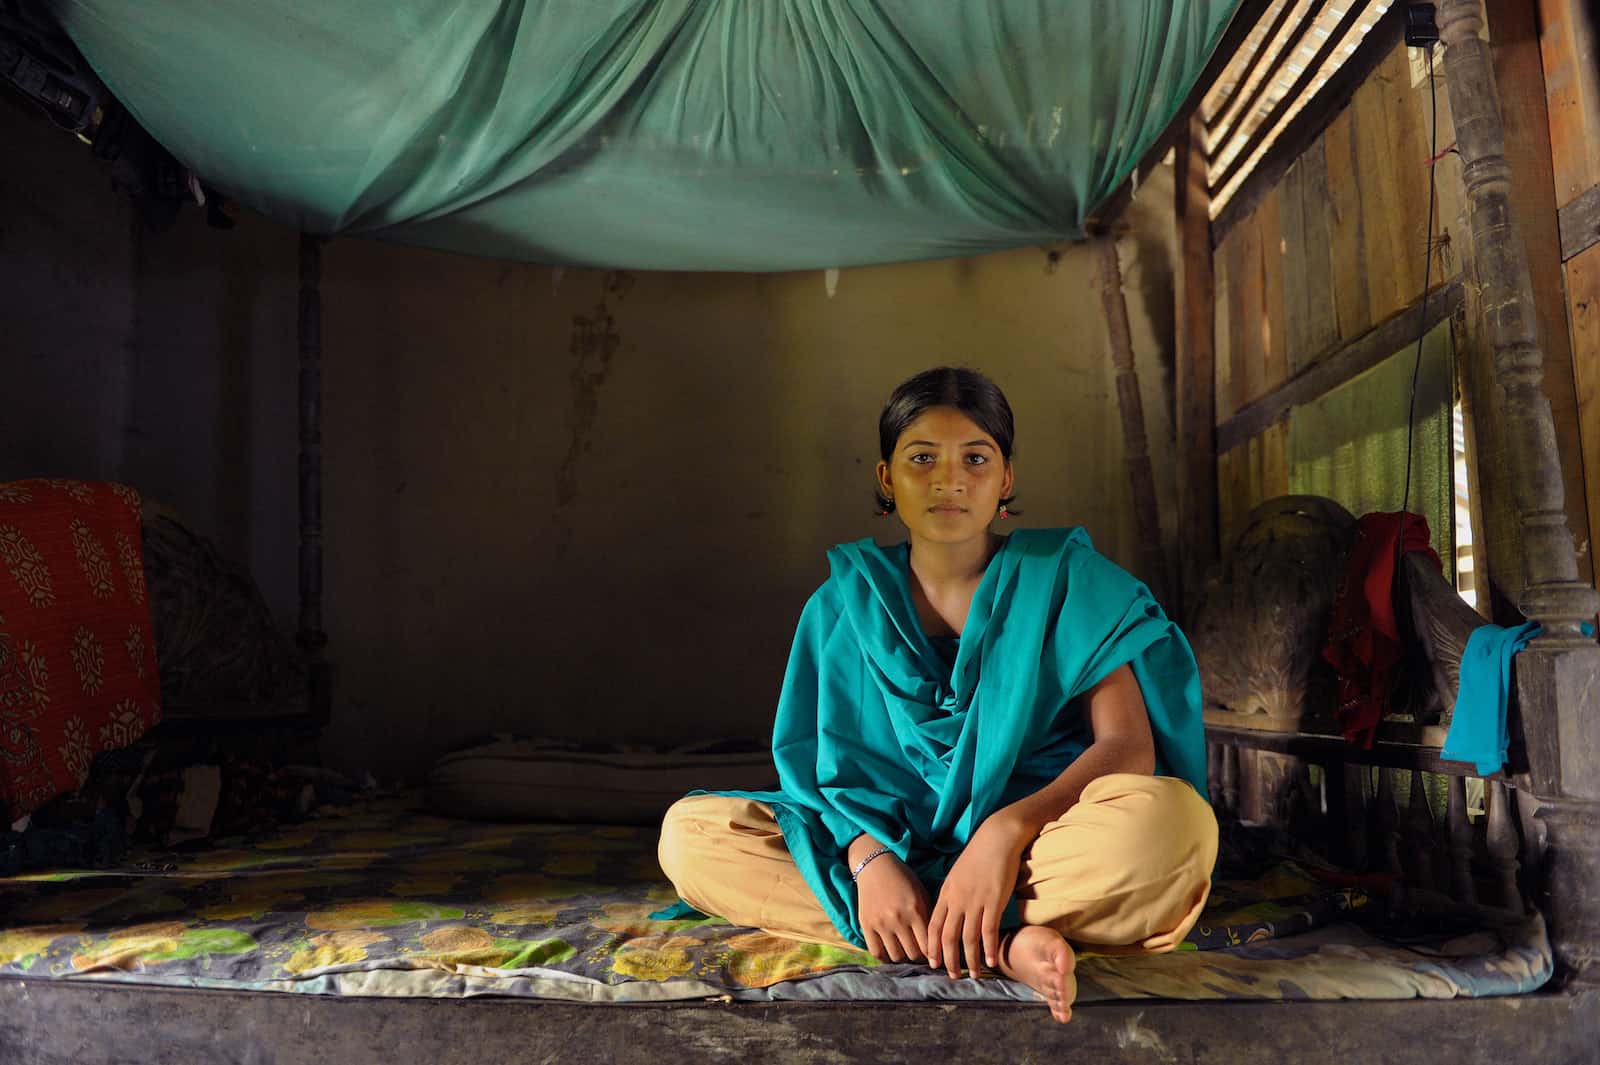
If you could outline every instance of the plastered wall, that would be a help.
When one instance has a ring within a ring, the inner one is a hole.
[[[344,238],[324,248],[326,619],[336,676],[335,717],[322,746],[330,764],[414,779],[452,743],[491,730],[655,741],[767,733],[794,622],[807,594],[824,578],[827,545],[868,535],[898,539],[899,525],[870,512],[877,412],[892,386],[912,372],[947,360],[981,367],[1006,388],[1018,416],[1018,499],[1027,525],[1086,524],[1102,550],[1131,568],[1138,559],[1110,361],[1088,254],[1082,248],[1032,248],[978,258],[841,271],[831,293],[824,272],[770,275],[632,273],[509,264]],[[295,233],[250,215],[224,234],[188,210],[168,233],[143,232],[79,144],[6,107],[0,136],[26,150],[27,168],[6,175],[0,225],[5,320],[28,322],[5,339],[8,380],[31,396],[0,425],[0,479],[41,473],[118,477],[169,503],[253,570],[285,628],[295,610]],[[1170,182],[1162,171],[1141,196],[1121,252],[1163,516],[1172,530]]]

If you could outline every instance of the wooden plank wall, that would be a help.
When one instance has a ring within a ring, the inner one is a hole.
[[[1216,415],[1219,425],[1245,404],[1279,388],[1289,376],[1324,358],[1421,297],[1427,249],[1429,106],[1427,81],[1414,87],[1409,55],[1403,45],[1390,53],[1352,99],[1253,210],[1223,234],[1213,253],[1216,282]],[[1225,548],[1254,504],[1288,490],[1287,421],[1280,420],[1267,431],[1218,456],[1219,523]],[[1464,238],[1456,220],[1462,204],[1459,161],[1450,153],[1437,166],[1439,198],[1432,233],[1436,250],[1429,284],[1432,289],[1454,278],[1461,268],[1450,244]],[[1444,148],[1455,140],[1443,85],[1438,93],[1438,144]]]
[[[1539,36],[1547,103],[1555,204],[1559,211],[1600,187],[1600,68],[1596,48],[1600,41],[1600,15],[1590,0],[1538,0]],[[1585,492],[1591,525],[1600,524],[1600,243],[1595,243],[1564,262],[1564,276]]]
[[[1447,151],[1434,167],[1438,198],[1431,233],[1427,233],[1430,98],[1420,59],[1398,44],[1256,208],[1223,232],[1214,250],[1216,419],[1219,427],[1245,404],[1269,394],[1295,374],[1421,298],[1426,249],[1432,247],[1431,290],[1461,275],[1469,240],[1460,170],[1446,89],[1439,81],[1437,145]],[[1593,579],[1590,520],[1600,521],[1600,242],[1586,247],[1556,270],[1561,254],[1551,228],[1557,210],[1595,192],[1600,182],[1600,72],[1595,61],[1599,15],[1588,0],[1489,0],[1491,31],[1498,29],[1496,68],[1507,110],[1526,109],[1530,82],[1548,109],[1548,150],[1531,137],[1527,146],[1507,144],[1514,167],[1524,178],[1518,201],[1537,278],[1543,270],[1541,322],[1550,397],[1567,481],[1567,507],[1584,579]],[[1287,490],[1287,423],[1280,419],[1269,430],[1218,455],[1218,505],[1221,545],[1225,551],[1252,505]],[[1522,580],[1510,486],[1497,479],[1495,456],[1485,454],[1480,465],[1485,498],[1494,498],[1481,536],[1500,548],[1491,565],[1513,604]],[[1488,360],[1467,335],[1462,361]],[[1475,411],[1493,441],[1494,409]],[[1517,151],[1548,153],[1544,158],[1514,158]],[[1539,124],[1519,112],[1518,129]],[[1493,389],[1478,405],[1492,408]]]

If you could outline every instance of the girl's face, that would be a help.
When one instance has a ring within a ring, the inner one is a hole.
[[[1012,494],[1013,472],[995,440],[964,413],[950,407],[932,407],[902,431],[889,461],[877,465],[880,492],[895,503],[895,512],[914,538],[940,543],[958,543],[983,535],[997,512],[1000,499]]]

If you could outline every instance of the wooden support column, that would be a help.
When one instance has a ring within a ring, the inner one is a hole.
[[[1505,136],[1505,153],[1510,175],[1509,201],[1525,246],[1543,368],[1541,388],[1550,402],[1563,481],[1563,499],[1568,527],[1578,548],[1578,578],[1586,584],[1592,582],[1591,516],[1588,512],[1571,337],[1568,328],[1547,92],[1540,50],[1540,29],[1532,0],[1489,0],[1486,7],[1491,53]]]
[[[1564,484],[1550,401],[1540,387],[1544,368],[1526,248],[1514,217],[1504,128],[1489,49],[1478,33],[1484,21],[1479,0],[1443,0],[1439,8],[1445,75],[1463,166],[1474,268],[1481,297],[1484,339],[1492,352],[1495,379],[1504,395],[1504,450],[1515,492],[1526,581],[1518,603],[1526,616],[1543,624],[1544,634],[1516,659],[1516,692],[1528,758],[1527,774],[1549,833],[1548,880],[1541,890],[1563,979],[1600,982],[1600,647],[1579,628],[1600,606],[1600,595],[1582,578],[1563,506]]]
[[[1527,581],[1519,603],[1525,615],[1544,623],[1546,645],[1593,645],[1580,631],[1580,623],[1595,614],[1598,600],[1590,583],[1580,580],[1572,534],[1567,527],[1563,501],[1564,485],[1550,402],[1541,389],[1544,367],[1526,248],[1513,216],[1503,127],[1487,47],[1477,34],[1482,19],[1477,0],[1446,0],[1440,9],[1441,32],[1447,44],[1446,77],[1463,163],[1476,276],[1482,295],[1484,333],[1493,353],[1496,380],[1506,394],[1507,460],[1513,467]]]
[[[1179,616],[1178,604],[1172,598],[1175,586],[1170,576],[1161,530],[1158,507],[1124,291],[1115,237],[1109,234],[1096,241],[1101,298],[1116,375],[1116,387],[1121,416],[1126,463],[1132,491],[1143,576],[1158,602],[1174,616]]]
[[[1219,558],[1215,397],[1215,319],[1211,229],[1202,122],[1196,114],[1176,149],[1176,216],[1178,251],[1175,284],[1176,305],[1176,401],[1178,541],[1181,615],[1187,620],[1193,610],[1207,565]]]
[[[327,641],[322,619],[322,490],[321,389],[322,332],[320,281],[321,277],[321,238],[302,233],[299,242],[299,295],[298,318],[299,363],[299,591],[300,597],[298,643],[314,663],[320,659]]]

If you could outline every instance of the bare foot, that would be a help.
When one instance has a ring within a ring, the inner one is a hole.
[[[1075,954],[1060,933],[1047,926],[1029,925],[1019,929],[1002,944],[999,967],[1006,977],[1025,983],[1041,995],[1049,1005],[1053,1017],[1062,1024],[1069,1021],[1077,990],[1074,972]]]

